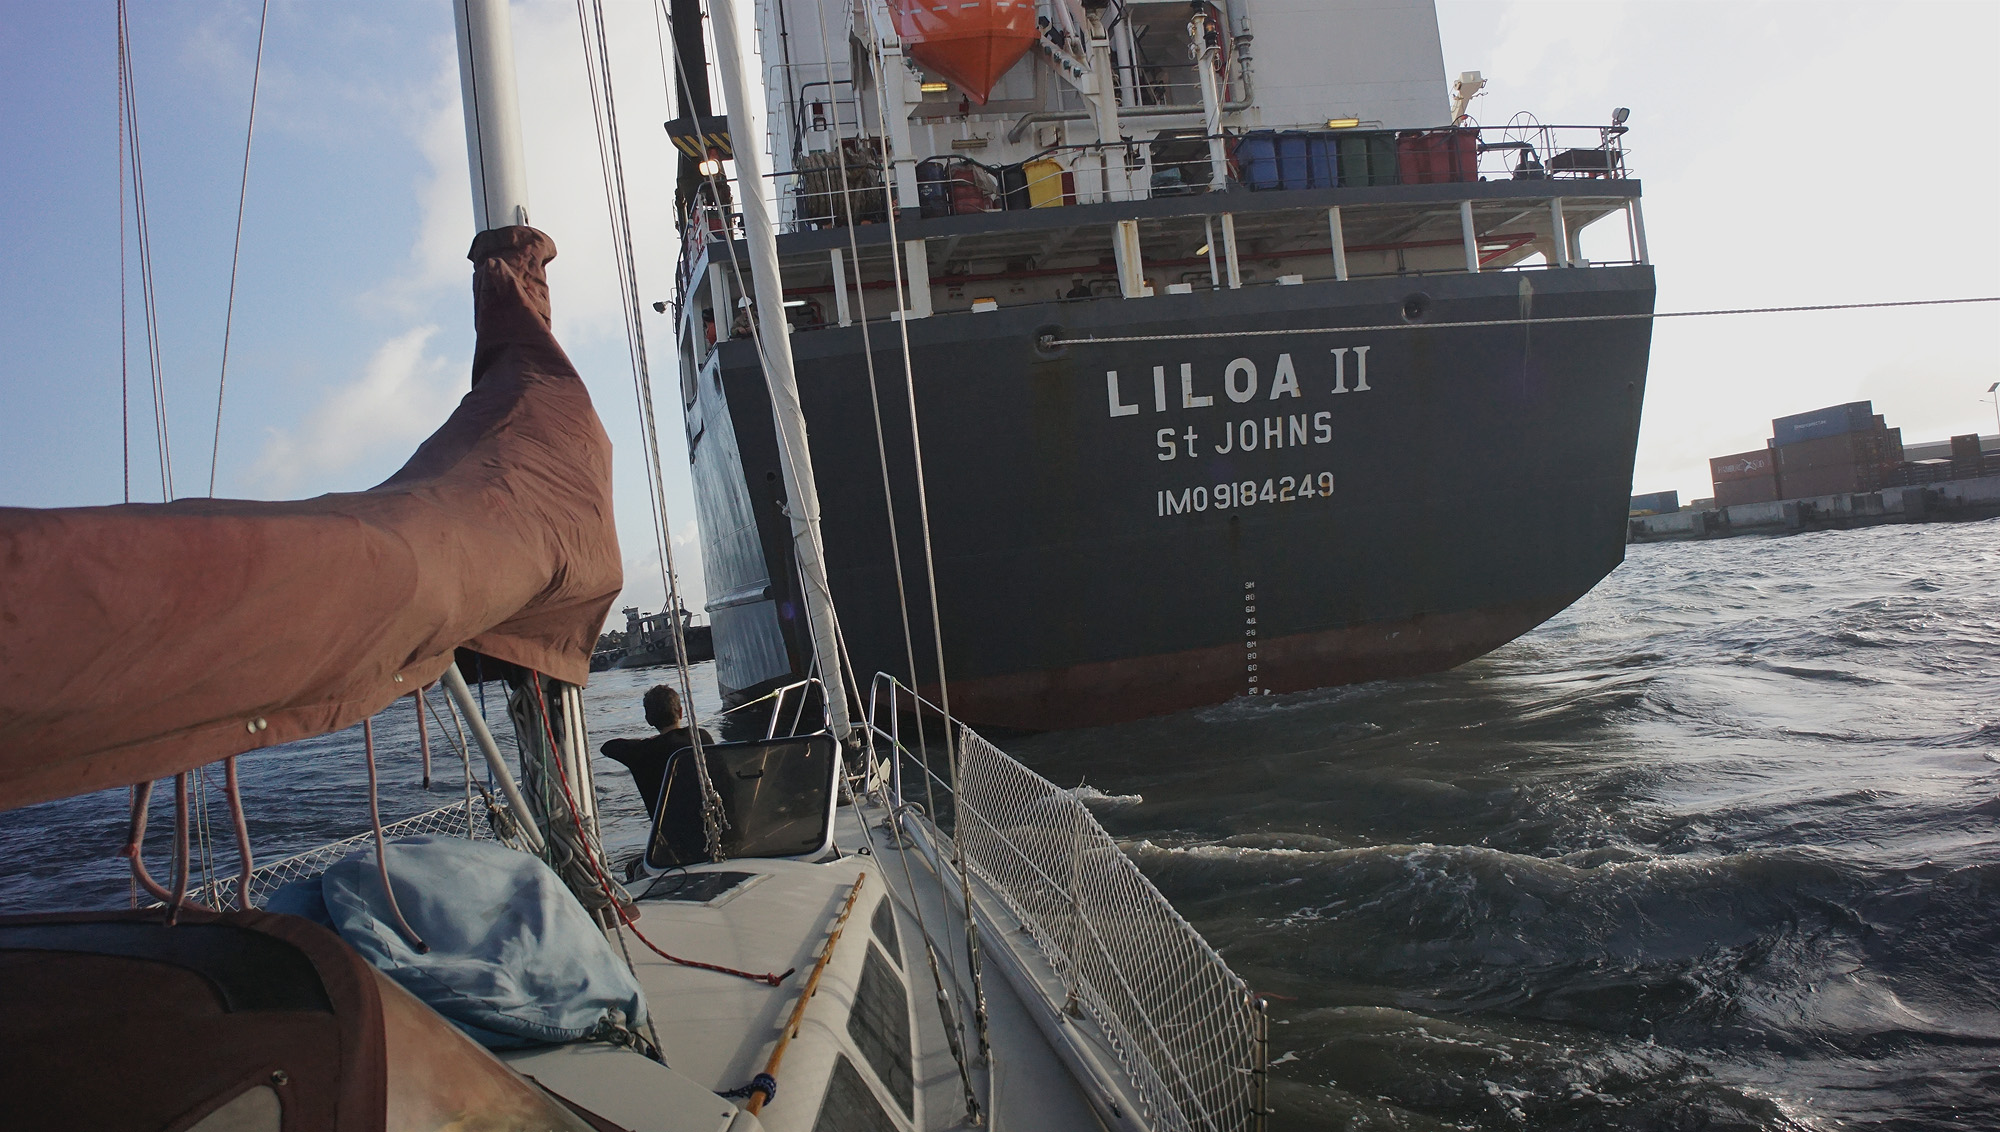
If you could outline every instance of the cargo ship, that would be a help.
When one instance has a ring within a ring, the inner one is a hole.
[[[666,131],[681,153],[677,219],[684,237],[672,313],[719,686],[736,703],[807,674],[813,655],[758,335],[789,333],[822,508],[823,558],[853,670],[932,687],[948,671],[953,713],[976,725],[1042,730],[1118,721],[1226,700],[1442,670],[1493,650],[1565,608],[1621,562],[1656,291],[1622,109],[1597,126],[1479,125],[1468,112],[1484,81],[1474,72],[1447,82],[1434,7],[1414,0],[970,3],[940,7],[909,0],[759,0],[766,136],[733,139],[707,88],[702,14],[693,0],[670,5],[680,104]],[[735,200],[761,191],[777,210],[785,311],[757,312]],[[735,146],[763,146],[775,174],[754,187],[731,183]],[[1585,260],[1579,234],[1601,220],[1622,229],[1618,258]]]

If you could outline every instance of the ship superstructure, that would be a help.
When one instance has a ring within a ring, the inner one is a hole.
[[[974,722],[1036,729],[1115,720],[1231,698],[1437,670],[1492,650],[1566,606],[1620,562],[1655,291],[1621,112],[1604,126],[1476,125],[1463,115],[1479,77],[1447,83],[1430,3],[968,2],[763,0],[757,7],[769,153],[786,311],[822,503],[826,566],[855,670],[936,683],[914,440],[920,440],[940,624],[956,713]],[[721,686],[739,700],[804,674],[811,657],[756,332],[781,324],[754,311],[729,169],[732,140],[700,81],[700,16],[690,1],[674,9],[683,114],[668,129],[683,155],[676,336]],[[1586,263],[1578,235],[1606,217],[1627,233],[1623,257]]]

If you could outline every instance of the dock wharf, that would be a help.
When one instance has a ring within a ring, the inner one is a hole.
[[[1628,527],[1628,543],[1641,543],[1782,534],[1801,531],[1856,528],[1892,523],[1960,521],[2000,516],[2000,477],[1986,476],[1917,486],[1889,487],[1876,491],[1827,495],[1631,517]]]

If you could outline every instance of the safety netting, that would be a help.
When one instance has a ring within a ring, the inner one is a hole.
[[[962,725],[957,728],[958,770],[950,817],[970,871],[1007,905],[1061,981],[1067,999],[1052,1006],[1094,1020],[1130,1082],[1152,1128],[1226,1132],[1260,1126],[1267,1055],[1266,1016],[1252,991],[1126,855],[1076,795],[1043,778]]]
[[[511,839],[511,816],[478,797],[469,804],[461,801],[382,826],[384,840],[420,834],[436,834],[481,839],[496,839],[496,824],[508,830]],[[333,864],[375,842],[372,830],[254,868],[250,881],[251,903],[261,907],[277,888],[292,881],[317,877]],[[201,903],[214,908],[234,908],[239,878],[231,875],[202,888],[195,898]]]

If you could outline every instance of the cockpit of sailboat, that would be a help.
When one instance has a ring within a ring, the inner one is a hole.
[[[0,1010],[8,1020],[0,1080],[10,1127],[201,1132],[324,1129],[926,1130],[1006,1125],[1047,1129],[1248,1129],[1263,1125],[1266,1057],[1263,1005],[1151,885],[1073,794],[1036,775],[894,679],[809,679],[737,709],[730,741],[676,752],[643,845],[605,845],[581,698],[593,642],[624,582],[611,507],[611,443],[549,322],[552,237],[528,226],[505,0],[456,0],[478,232],[471,246],[476,344],[467,394],[399,472],[370,490],[276,503],[205,499],[0,514],[0,809],[127,787],[134,908],[0,916]],[[441,683],[466,774],[483,762],[497,790],[448,815],[383,826],[310,853],[256,866],[236,788],[238,756],[361,723],[373,806],[375,716],[409,697],[436,719],[428,689]],[[224,762],[241,873],[198,887],[189,861],[189,775]],[[174,781],[174,865],[163,881],[146,870],[143,840],[156,781]],[[467,680],[506,686],[518,762],[505,757]],[[284,641],[258,645],[273,622],[293,626]]]

